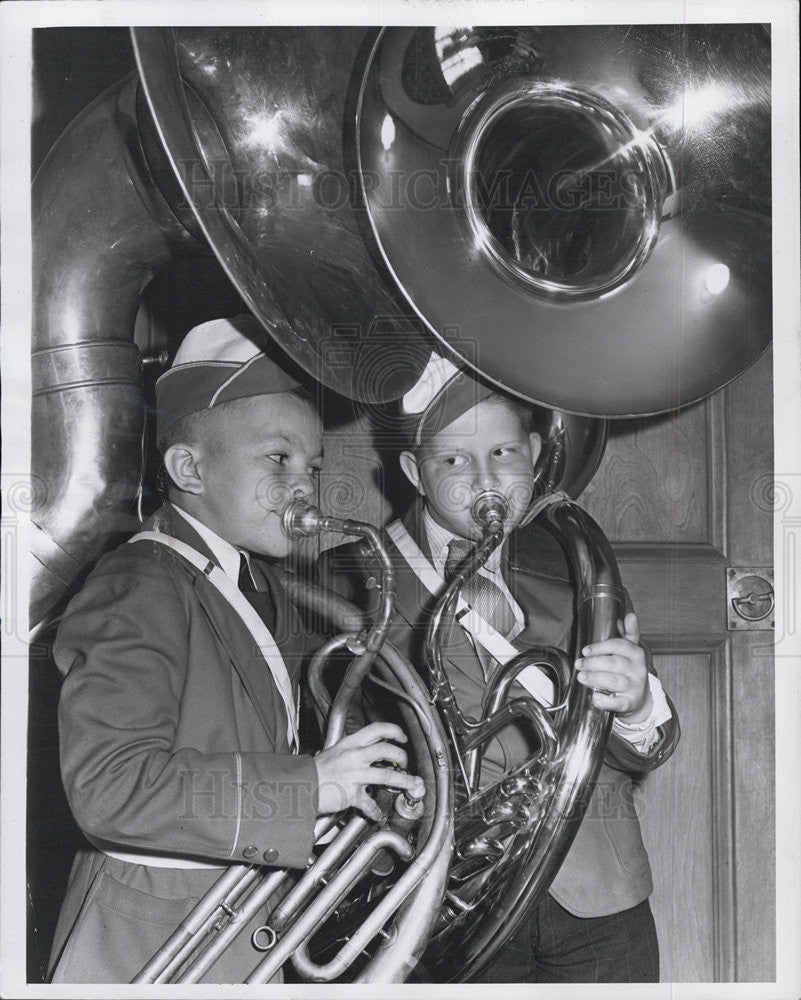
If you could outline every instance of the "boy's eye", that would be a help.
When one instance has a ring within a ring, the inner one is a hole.
[[[493,450],[493,455],[497,457],[508,457],[506,456],[517,454],[520,449],[518,445],[510,444],[509,445],[501,446]]]
[[[447,456],[443,461],[444,464],[450,467],[459,467],[465,464],[467,460],[464,455],[454,455],[452,456]]]
[[[276,463],[276,464],[283,465],[286,461],[288,457],[286,453],[273,453],[266,456],[269,460]]]

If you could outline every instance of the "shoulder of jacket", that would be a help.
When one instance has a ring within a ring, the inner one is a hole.
[[[509,565],[513,571],[539,577],[547,578],[570,585],[571,578],[570,567],[562,545],[554,535],[535,521],[515,530],[510,538]]]
[[[118,594],[135,589],[140,585],[161,586],[179,593],[182,589],[181,583],[191,582],[199,575],[199,571],[166,545],[149,539],[144,539],[131,543],[123,543],[100,558],[88,576],[83,589],[95,585],[106,586]]]
[[[169,627],[179,629],[184,616],[190,614],[192,583],[187,574],[174,564],[175,554],[167,553],[169,560],[157,558],[157,543],[140,542],[134,545],[125,543],[101,557],[66,607],[57,632],[56,646],[62,650],[93,636],[96,621],[106,616],[164,623],[169,623]]]

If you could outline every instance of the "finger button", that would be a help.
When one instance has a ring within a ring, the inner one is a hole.
[[[253,858],[258,852],[258,848],[255,846],[247,846],[242,850],[243,857],[248,858]]]
[[[269,848],[265,850],[262,856],[264,861],[269,864],[273,864],[277,861],[279,857],[279,853],[277,849],[273,848]]]

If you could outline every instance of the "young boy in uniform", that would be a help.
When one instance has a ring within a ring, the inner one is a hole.
[[[557,541],[534,521],[524,524],[532,498],[535,465],[542,442],[530,429],[531,412],[524,406],[470,377],[435,355],[418,383],[403,400],[411,445],[399,455],[402,469],[419,494],[403,518],[388,527],[397,579],[397,612],[388,638],[422,671],[428,615],[451,572],[482,535],[470,512],[473,499],[484,490],[500,491],[510,501],[503,541],[464,597],[480,617],[517,648],[547,645],[569,650],[575,605],[565,558]],[[680,736],[676,716],[640,645],[636,616],[628,612],[623,623],[623,636],[585,647],[575,665],[579,682],[593,689],[593,703],[616,714],[606,755],[587,815],[550,890],[480,977],[482,981],[594,982],[659,980],[658,945],[648,898],[652,890],[651,873],[632,799],[632,774],[649,771],[667,760]],[[498,665],[482,644],[479,635],[457,625],[444,649],[445,669],[462,713],[479,719],[486,682]],[[321,570],[333,588],[369,612],[375,590],[363,587],[372,570],[357,543],[323,554]],[[528,758],[531,749],[521,726],[507,726],[487,744],[482,758],[481,785],[495,781],[507,768]]]
[[[248,863],[303,869],[311,856],[316,817],[353,805],[375,819],[379,810],[365,787],[371,783],[421,791],[420,778],[373,764],[383,760],[405,767],[402,731],[390,724],[370,725],[313,758],[299,752],[297,724],[298,679],[310,642],[283,589],[279,568],[253,556],[281,559],[292,546],[280,528],[282,512],[292,498],[311,498],[322,459],[321,420],[298,383],[253,343],[264,332],[251,316],[206,323],[188,333],[171,367],[157,382],[157,437],[170,483],[169,500],[132,540],[102,558],[60,623],[54,655],[64,679],[59,710],[62,774],[70,806],[89,844],[76,855],[50,958],[55,982],[130,982],[229,864]],[[242,982],[260,960],[246,929],[202,981]]]

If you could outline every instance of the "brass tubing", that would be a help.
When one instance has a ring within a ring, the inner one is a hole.
[[[340,870],[324,888],[265,958],[246,979],[247,983],[267,983],[281,966],[295,951],[331,914],[342,899],[369,871],[370,862],[380,849],[391,849],[408,860],[412,853],[412,847],[406,839],[390,831],[384,830],[375,832],[361,844]]]
[[[322,676],[324,670],[331,655],[345,648],[350,641],[352,637],[346,634],[340,634],[329,640],[316,650],[310,661],[307,673],[307,683],[319,721],[324,724],[320,728],[325,728],[324,721],[330,711],[331,705],[331,699]]]
[[[134,983],[153,983],[158,982],[175,957],[187,942],[193,939],[195,934],[202,930],[209,918],[213,916],[220,905],[236,887],[243,883],[248,884],[254,875],[258,876],[258,870],[252,866],[244,865],[236,865],[229,868],[205,895],[133,980]]]
[[[330,708],[324,748],[329,748],[344,735],[348,711],[352,701],[370,670],[385,639],[394,608],[395,594],[395,571],[380,534],[373,526],[363,522],[337,518],[323,514],[319,509],[300,500],[289,503],[282,517],[283,530],[290,537],[307,537],[323,531],[331,531],[364,538],[370,547],[370,554],[380,563],[381,583],[381,606],[375,622],[364,637],[365,652],[354,659],[348,668]]]
[[[465,980],[482,969],[511,935],[535,901],[546,891],[574,840],[595,783],[612,722],[611,714],[594,706],[591,691],[571,676],[567,706],[558,730],[559,752],[544,764],[542,811],[528,829],[520,833],[499,863],[493,879],[482,883],[479,898],[467,900],[476,916],[474,924],[453,926],[459,943],[450,937],[447,926],[431,940],[425,959],[435,973],[439,966],[449,979]],[[572,501],[559,498],[538,514],[556,530],[571,566],[578,596],[578,612],[575,641],[576,648],[618,634],[617,625],[625,610],[619,574],[611,547],[592,518]],[[470,802],[471,809],[479,811],[493,801],[497,785]],[[444,967],[442,957],[451,947],[458,947],[459,972]],[[507,777],[524,776],[536,761],[528,761],[512,770]],[[471,829],[471,818],[467,816],[461,828]]]
[[[198,982],[225,950],[233,939],[238,936],[269,899],[291,876],[291,872],[287,870],[262,868],[255,869],[261,881],[253,886],[248,896],[237,907],[226,924],[217,931],[205,944],[202,950],[197,952],[191,963],[182,971],[177,981],[184,982]],[[335,823],[335,817],[321,817],[315,825],[315,841],[327,833]]]
[[[391,933],[394,940],[392,946],[380,947],[359,981],[402,982],[418,961],[438,916],[451,856],[453,823],[453,795],[447,741],[438,716],[416,671],[387,640],[382,639],[380,653],[385,665],[401,688],[413,699],[420,731],[412,728],[411,739],[425,775],[429,795],[424,822],[423,843],[412,866],[404,873],[382,903],[381,915],[368,923],[367,930],[359,934],[360,950],[369,943],[397,908],[398,914]],[[352,629],[353,621],[360,617],[358,610],[344,600],[317,587],[293,581],[288,587],[294,602],[329,617],[338,628]],[[381,586],[387,612],[381,617],[388,624],[394,602],[394,573],[381,536],[372,529],[365,534],[384,570]],[[304,533],[334,526],[340,531],[366,527],[356,522],[344,522],[319,516],[297,505],[289,518],[303,518]],[[344,732],[347,704],[344,711],[330,716],[326,740],[337,738]],[[264,964],[249,977],[249,982],[264,981],[272,975],[273,964]],[[369,659],[368,670],[376,654],[368,651],[363,659]],[[295,941],[297,920],[289,932]],[[428,806],[432,798],[434,802],[433,813]],[[366,676],[367,671],[359,669],[360,677]],[[316,928],[314,924],[309,930],[310,936]]]
[[[187,969],[182,972],[178,980],[182,983],[198,983],[223,953],[234,938],[244,931],[248,924],[276,891],[292,876],[289,870],[274,869],[262,872],[262,879],[253,889],[247,898],[229,919],[225,926],[211,936],[204,949],[198,953]]]
[[[222,914],[226,913],[228,908],[240,906],[243,899],[254,885],[258,883],[263,877],[263,872],[254,867],[250,874],[252,878],[242,880],[236,888],[218,908],[222,913],[216,911],[209,916],[191,938],[187,940],[158,978],[156,982],[171,982],[191,957],[194,963],[201,948],[207,945],[212,928],[216,923],[222,919]]]
[[[454,737],[454,749],[460,750],[462,739],[471,726],[460,711],[444,666],[442,656],[442,634],[453,627],[455,608],[465,582],[473,576],[503,540],[503,533],[487,528],[481,542],[460,565],[437,602],[430,618],[426,635],[425,648],[430,680],[430,688]]]
[[[512,684],[522,670],[532,666],[543,666],[551,668],[558,679],[555,687],[557,698],[554,704],[558,703],[564,695],[570,680],[572,669],[569,659],[563,651],[555,647],[531,647],[517,658],[501,666],[492,676],[488,682],[484,697],[484,716],[488,717],[498,709],[507,696]]]
[[[33,517],[30,627],[35,634],[55,605],[75,583],[83,567],[102,552],[111,532],[120,530],[139,483],[144,412],[138,351],[131,338],[143,290],[180,248],[198,250],[200,246],[171,211],[160,193],[138,133],[144,109],[137,105],[138,80],[131,75],[91,103],[61,136],[36,174],[32,190],[33,292],[32,363],[33,367],[32,434],[32,480],[36,486]],[[102,164],[102,183],[98,183],[98,164]]]
[[[368,821],[359,814],[351,818],[343,829],[329,845],[315,863],[307,869],[289,893],[279,903],[270,916],[270,925],[276,933],[283,931],[300,910],[303,904],[321,883],[321,879],[327,878],[364,833],[368,826]]]

